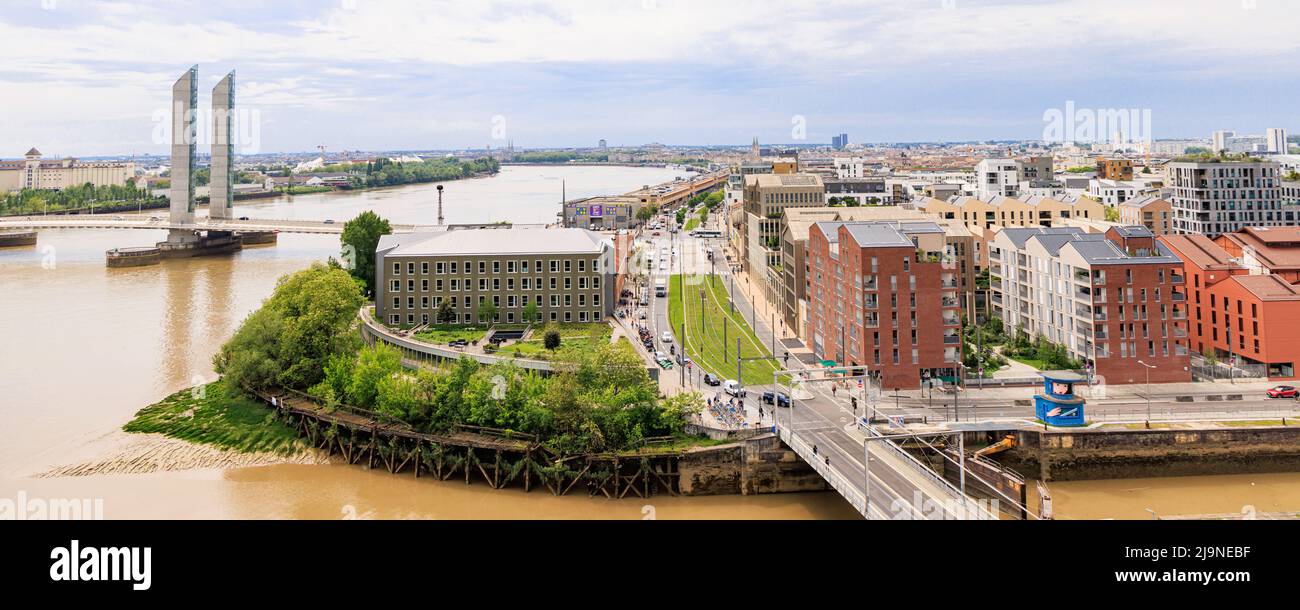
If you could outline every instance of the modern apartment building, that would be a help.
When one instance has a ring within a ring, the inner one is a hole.
[[[975,191],[980,198],[991,196],[1014,197],[1018,195],[1021,178],[1020,164],[1012,159],[986,159],[979,162],[976,167],[976,180]]]
[[[1097,160],[1097,179],[1117,181],[1131,181],[1134,177],[1134,168],[1133,161],[1128,159],[1103,159]]]
[[[543,322],[600,322],[612,313],[617,300],[615,289],[619,266],[613,240],[585,229],[502,228],[451,230],[432,233],[383,236],[376,252],[376,317],[391,325],[413,326],[424,324],[484,324],[494,321],[509,323],[523,322],[529,305],[535,305]],[[495,320],[481,320],[481,307],[489,303],[497,309]],[[437,314],[444,301],[451,303],[451,319],[439,320]]]
[[[1289,154],[1288,131],[1282,128],[1267,128],[1265,136],[1267,152],[1274,154]]]
[[[1105,220],[1105,206],[1099,202],[1082,197],[1071,200],[1037,196],[1014,198],[990,196],[985,198],[959,197],[947,201],[930,198],[922,198],[915,204],[917,208],[942,219],[955,220],[964,223],[974,236],[976,250],[974,254],[975,274],[985,269],[988,258],[988,243],[999,230],[1010,227],[1053,227],[1068,219]]]
[[[839,203],[847,205],[851,199],[853,204],[862,206],[871,205],[894,205],[895,199],[893,190],[887,188],[887,181],[883,178],[827,178],[823,180],[826,192],[826,204],[832,204]]]
[[[790,209],[786,211],[781,240],[784,264],[782,268],[781,292],[779,302],[784,325],[808,343],[807,324],[808,317],[807,284],[807,244],[812,227],[819,222],[855,222],[908,223],[918,221],[934,222],[945,230],[945,260],[955,261],[959,274],[959,296],[964,310],[973,316],[975,239],[971,232],[957,221],[936,219],[922,211],[893,207],[832,207]]]
[[[115,162],[86,162],[71,158],[44,160],[40,150],[32,147],[21,161],[0,161],[0,192],[11,192],[27,189],[59,190],[88,183],[98,186],[124,186],[135,174],[134,164]]]
[[[781,264],[780,238],[783,213],[787,208],[824,207],[826,202],[825,186],[819,176],[800,174],[760,174],[746,178],[743,202],[741,256],[747,271],[757,274],[765,274],[768,268],[779,268]]]
[[[1225,248],[1227,235],[1214,240],[1200,235],[1171,235],[1160,238],[1183,260],[1191,298],[1189,326],[1191,349],[1203,354],[1211,354],[1246,370],[1255,369],[1254,374],[1280,380],[1297,380],[1296,366],[1300,359],[1300,289],[1293,284],[1300,270],[1300,228],[1257,230],[1269,235],[1265,267],[1247,266],[1239,255]],[[1257,239],[1253,235],[1232,234],[1252,242]],[[1280,273],[1270,273],[1276,267]]]
[[[817,357],[850,366],[865,366],[884,388],[919,389],[924,378],[955,378],[959,373],[962,349],[958,270],[944,259],[945,229],[932,222],[818,222],[811,228],[807,248],[807,284],[810,345]]]
[[[1158,236],[1165,235],[1173,232],[1173,208],[1170,202],[1157,196],[1151,195],[1145,195],[1119,204],[1120,224],[1128,226],[1144,226]]]
[[[1078,359],[1111,384],[1145,383],[1147,366],[1153,383],[1190,381],[1187,320],[1187,292],[1182,260],[1143,227],[1116,227],[1104,234],[1088,233],[1078,228],[1012,228],[1001,231],[990,245],[991,314],[1002,319],[1007,333],[1043,338],[1066,348],[1072,358]]]
[[[1020,171],[1020,182],[1042,183],[1053,181],[1055,177],[1054,166],[1054,159],[1050,156],[1036,156],[1032,157],[1026,157],[1018,160]]]
[[[1277,163],[1253,160],[1249,161],[1178,161],[1170,163],[1167,169],[1169,184],[1172,189],[1170,200],[1174,208],[1174,231],[1181,234],[1203,234],[1211,237],[1226,233],[1232,233],[1249,226],[1284,226],[1294,224],[1300,219],[1300,209],[1284,206],[1281,187],[1281,169]]]

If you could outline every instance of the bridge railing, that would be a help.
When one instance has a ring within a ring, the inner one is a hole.
[[[961,503],[960,514],[955,514],[952,505],[946,503],[940,504],[941,511],[946,515],[956,518],[969,518],[968,515],[975,515],[979,518],[996,518],[972,499],[961,491],[958,487],[943,477],[892,440],[887,438],[873,427],[867,426],[868,434],[880,440],[870,441],[878,445],[883,445],[894,455],[903,461],[914,471],[948,493],[950,501]]]

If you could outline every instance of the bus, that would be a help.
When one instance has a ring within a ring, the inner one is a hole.
[[[711,238],[716,239],[722,237],[722,232],[715,230],[696,230],[692,232],[692,236],[703,239],[709,239]]]

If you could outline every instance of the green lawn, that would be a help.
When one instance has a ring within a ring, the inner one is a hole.
[[[683,276],[676,275],[671,278],[669,313],[674,335],[680,343],[682,323],[686,323],[687,353],[699,367],[724,379],[734,379],[736,375],[736,341],[738,334],[741,340],[741,356],[745,358],[764,357],[769,359],[743,362],[741,383],[748,385],[772,384],[774,371],[781,370],[764,341],[758,339],[739,312],[730,313],[727,306],[728,297],[725,285],[720,277],[690,276],[696,283],[683,283]],[[703,315],[701,319],[700,288],[705,289]],[[724,350],[724,325],[726,329],[726,345]]]
[[[470,326],[432,326],[416,334],[415,338],[421,341],[437,345],[445,345],[452,341],[461,339],[471,342],[481,341],[486,335],[487,329],[482,327]]]
[[[1032,367],[1040,371],[1048,370],[1045,362],[1041,360],[1037,359],[1006,356],[1008,359],[1013,360]]]
[[[503,346],[497,354],[507,356],[515,356],[527,359],[554,360],[565,360],[568,354],[596,345],[609,343],[612,336],[612,329],[607,323],[570,323],[568,324],[551,324],[535,328],[529,340]],[[544,346],[544,335],[553,330],[559,332],[562,346],[553,353]]]
[[[693,217],[688,220],[684,228],[684,231],[689,232],[694,230],[698,228],[701,223],[701,219],[698,217]]]
[[[169,437],[246,453],[253,452],[266,452],[288,455],[301,451],[306,447],[292,428],[275,419],[273,411],[250,398],[229,390],[223,380],[191,390],[183,390],[154,405],[144,408],[123,429],[130,433],[158,433]]]

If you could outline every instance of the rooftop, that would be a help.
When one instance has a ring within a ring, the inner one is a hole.
[[[506,256],[524,254],[599,254],[608,242],[608,238],[589,230],[573,228],[509,228],[495,229],[482,229],[450,230],[438,232],[403,235],[388,235],[382,237],[377,250],[388,256],[408,257],[454,255],[499,255]]]

